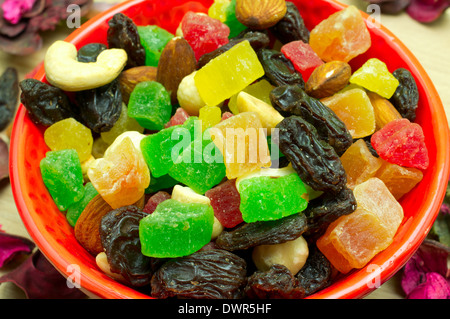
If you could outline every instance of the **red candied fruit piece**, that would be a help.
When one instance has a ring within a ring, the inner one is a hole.
[[[412,167],[424,170],[429,166],[429,159],[423,131],[419,124],[410,122],[407,118],[402,118],[390,122],[381,129],[373,134],[371,138],[371,144],[381,158],[391,163],[406,167]]]
[[[159,204],[164,201],[171,198],[170,194],[164,191],[158,191],[149,198],[146,204],[143,209],[143,212],[148,214],[152,214],[155,210],[158,205]]]
[[[170,126],[180,125],[184,123],[190,116],[183,108],[179,107],[176,111],[174,115],[171,117],[170,121],[166,123],[165,128],[172,127]]]
[[[230,112],[225,112],[222,114],[222,118],[221,120],[223,121],[233,116],[234,115]]]
[[[228,37],[230,33],[230,29],[227,25],[216,19],[212,18],[205,14],[189,11],[184,16],[181,22],[181,29],[183,36],[191,46],[194,51],[197,61],[203,55],[213,51],[223,45],[228,43],[229,41]]]
[[[302,74],[304,80],[307,81],[309,77],[315,68],[324,63],[320,58],[313,50],[310,45],[300,40],[296,41],[293,41],[286,44],[281,47],[281,51],[287,59],[291,61],[297,71]]]
[[[205,194],[210,200],[214,211],[214,215],[225,228],[231,228],[243,222],[242,214],[240,210],[240,196],[237,190],[235,183],[235,179],[231,180],[228,180],[207,191]]]

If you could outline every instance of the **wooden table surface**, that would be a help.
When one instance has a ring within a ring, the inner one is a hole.
[[[380,22],[396,35],[411,51],[418,59],[432,80],[441,98],[447,113],[450,111],[450,28],[450,9],[438,20],[430,24],[422,24],[412,19],[405,13],[393,16],[387,15],[381,15]],[[43,33],[44,43],[43,48],[38,52],[26,57],[15,57],[0,51],[0,74],[7,66],[14,66],[19,72],[20,80],[38,64],[42,61],[47,47],[57,39],[64,39],[72,30],[60,26],[56,31]],[[18,214],[8,179],[0,182],[0,220],[1,230],[30,238]],[[404,297],[399,284],[401,274],[397,274],[365,298],[399,299]],[[24,292],[11,283],[0,284],[0,299],[25,298]],[[367,9],[367,2],[360,0],[342,0],[341,2],[355,5],[363,11]],[[12,270],[21,261],[18,261],[0,269],[0,276]]]

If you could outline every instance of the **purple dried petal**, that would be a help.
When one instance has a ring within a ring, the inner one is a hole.
[[[44,0],[37,0],[34,4],[32,8],[27,12],[23,14],[23,17],[26,18],[30,18],[39,14],[43,11],[46,5],[46,1]]]
[[[23,56],[31,54],[39,50],[42,46],[42,39],[39,34],[26,31],[19,36],[12,39],[4,36],[0,36],[0,50],[14,55]]]
[[[34,4],[35,0],[5,0],[2,5],[3,15],[3,16],[6,20],[13,24],[15,24],[19,22],[23,15],[25,13],[32,9],[32,8]]]
[[[30,254],[36,245],[30,240],[26,238],[19,236],[4,233],[0,231],[0,268],[9,263],[15,257],[20,254]]]
[[[4,140],[0,138],[0,180],[4,180],[3,179],[8,177],[9,175],[9,149],[7,144]],[[0,240],[0,268],[1,266],[1,248],[2,250],[1,243],[1,237]]]
[[[449,272],[447,260],[450,255],[450,248],[434,240],[429,239],[425,239],[417,251],[405,265],[401,284],[402,288],[407,295],[411,294],[416,288],[427,282],[427,274],[432,273],[440,274],[446,281],[449,277]],[[424,286],[420,289],[425,289]],[[425,288],[430,289],[432,288]]]
[[[410,5],[406,8],[406,12],[414,19],[420,22],[425,23],[429,23],[434,21],[441,16],[444,11],[450,6],[450,1],[446,0],[412,0]]]
[[[80,289],[74,287],[70,288],[67,284],[66,278],[62,276],[44,256],[38,249],[31,257],[26,260],[18,267],[0,278],[0,283],[5,282],[11,282],[21,288],[29,299],[79,299],[87,297]]]
[[[407,299],[450,299],[450,285],[448,281],[441,275],[435,272],[431,272],[426,274],[425,281],[419,285],[414,289],[407,295]]]
[[[396,14],[402,11],[410,4],[411,0],[369,0],[369,3],[374,4],[378,4],[382,13],[391,14]]]
[[[11,24],[6,22],[2,24],[1,28],[0,29],[0,34],[4,35],[10,38],[16,37],[18,35],[25,30],[27,26],[26,22],[23,21],[16,24]]]

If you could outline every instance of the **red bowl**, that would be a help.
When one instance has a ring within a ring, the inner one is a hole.
[[[393,276],[407,261],[417,249],[429,231],[437,215],[444,196],[449,174],[449,131],[445,113],[437,92],[430,79],[416,58],[393,34],[382,26],[373,27],[367,14],[363,13],[368,24],[372,40],[372,46],[367,52],[351,61],[352,69],[356,69],[369,58],[376,57],[385,62],[391,72],[400,67],[410,70],[417,82],[420,98],[416,121],[423,127],[430,159],[430,166],[424,173],[423,180],[408,194],[401,199],[405,217],[392,243],[387,249],[380,253],[364,268],[353,271],[336,281],[329,287],[309,297],[312,298],[361,298]],[[40,161],[48,150],[43,138],[44,129],[34,124],[30,119],[25,108],[20,104],[11,137],[10,174],[13,193],[19,213],[29,234],[46,257],[62,274],[80,283],[83,290],[89,295],[104,298],[149,298],[149,296],[121,284],[108,277],[96,266],[95,259],[75,240],[73,228],[67,223],[64,215],[55,206],[42,180],[39,167]],[[100,42],[106,44],[107,22],[115,13],[122,12],[134,20],[137,25],[156,24],[174,33],[182,17],[187,10],[207,12],[207,8],[212,4],[213,0],[185,1],[134,0],[122,3],[88,21],[68,37],[65,41],[72,42],[78,48],[90,42]],[[309,29],[331,14],[344,8],[343,4],[331,0],[313,1],[305,1],[295,0],[297,5]],[[34,77],[39,80],[46,81],[43,66]]]

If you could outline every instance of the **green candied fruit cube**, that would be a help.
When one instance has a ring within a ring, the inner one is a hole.
[[[230,38],[236,37],[241,32],[247,28],[247,27],[240,22],[239,21],[236,16],[235,11],[236,13],[236,0],[231,0],[230,3],[225,10],[225,14],[226,18],[224,23],[230,28],[230,32],[229,37]]]
[[[292,167],[288,166],[283,168],[264,168],[258,171],[250,173],[236,179],[236,186],[241,198],[240,211],[241,209],[243,220],[246,222],[266,221],[279,219],[302,211],[308,206],[308,193],[306,187]]]
[[[87,205],[94,197],[98,195],[98,192],[90,181],[84,186],[85,192],[85,193],[82,199],[68,207],[66,215],[66,218],[69,224],[73,227],[74,227],[79,217]]]
[[[219,150],[212,141],[208,129],[203,133],[203,137],[196,137],[187,148],[185,148],[169,171],[169,175],[176,180],[188,186],[196,192],[200,194],[204,194],[207,191],[221,182],[226,175],[226,168],[223,160],[223,156]]]
[[[128,117],[134,119],[139,123],[140,126],[150,130],[160,130],[164,128],[164,124],[170,120],[172,109],[170,95],[163,85],[161,83],[154,81],[145,81],[137,84],[130,96],[128,107]]]
[[[182,203],[172,199],[168,199],[159,204],[153,213],[141,219],[139,226],[139,233],[142,253],[146,256],[160,258],[172,258],[185,256],[191,254],[210,242],[213,230],[214,216],[213,208],[209,204],[193,203]]]
[[[167,44],[174,36],[174,35],[167,31],[155,25],[149,25],[147,26],[138,26],[137,28],[141,43],[145,50],[146,58],[145,65],[157,67],[159,59],[164,48]]]
[[[197,117],[190,117],[181,125],[176,125],[163,129],[156,133],[146,136],[141,142],[140,146],[145,160],[153,176],[157,178],[167,174],[172,166],[173,164],[173,160],[176,159],[183,149],[177,146],[183,144],[189,145],[193,139],[195,134],[201,134],[201,127]],[[171,154],[173,150],[175,154]]]
[[[51,151],[47,152],[46,157],[41,160],[40,164],[40,168],[43,181],[59,210],[66,211],[68,207],[82,199],[85,193],[82,170],[80,160],[76,150],[72,149],[64,149],[66,150]]]

